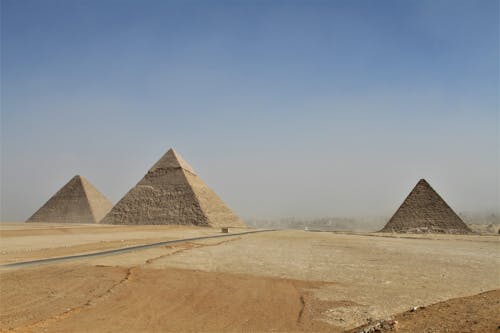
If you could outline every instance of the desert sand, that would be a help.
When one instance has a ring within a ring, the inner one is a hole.
[[[398,332],[427,331],[440,332],[436,327],[465,327],[472,332],[495,332],[498,326],[498,290],[500,286],[500,237],[473,235],[427,235],[363,234],[280,230],[260,233],[194,241],[120,254],[33,266],[0,268],[0,327],[2,331],[27,332],[226,332],[341,332],[382,319],[395,318],[399,323]],[[0,224],[0,259],[3,264],[84,253],[167,240],[221,234],[217,229],[188,227],[37,224]],[[415,312],[406,312],[412,307],[423,307]],[[231,229],[232,234],[246,229]]]

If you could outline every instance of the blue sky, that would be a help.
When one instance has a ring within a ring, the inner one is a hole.
[[[343,1],[233,1],[1,0],[1,220],[24,220],[75,174],[82,174],[114,202],[118,201],[168,148],[173,147],[197,170],[199,175],[242,217],[391,215],[420,177],[428,180],[457,211],[498,212],[499,192],[499,6],[497,0]]]

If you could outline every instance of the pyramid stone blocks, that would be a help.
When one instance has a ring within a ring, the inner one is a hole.
[[[473,232],[469,228],[429,184],[422,178],[414,188],[396,212],[381,231],[382,232],[417,233],[441,233],[464,234]]]
[[[46,222],[69,223],[98,223],[109,211],[112,207],[112,203],[103,195],[87,180],[83,176],[76,175],[55,194],[37,211],[25,222]]]
[[[128,192],[113,208],[102,221],[102,223],[115,224],[162,224],[208,226],[213,227],[245,227],[243,221],[236,216],[224,203],[196,174],[191,166],[174,150],[170,149],[147,173],[139,183]]]

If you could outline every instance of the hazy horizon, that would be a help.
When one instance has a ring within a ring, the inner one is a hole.
[[[2,0],[1,5],[1,102],[0,221],[21,221],[27,219],[75,174],[84,176],[115,204],[169,148],[174,147],[201,178],[242,218],[391,216],[420,178],[425,178],[456,212],[500,213],[499,74],[499,3],[493,0],[467,1],[343,1],[134,1],[130,0],[78,1],[24,1]]]

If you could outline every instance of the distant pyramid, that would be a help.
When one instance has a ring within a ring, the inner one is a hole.
[[[54,195],[37,211],[25,222],[47,222],[70,223],[98,223],[109,211],[112,207],[112,203],[105,197],[88,181],[82,176],[76,175]]]
[[[165,224],[219,227],[225,226],[244,227],[245,225],[224,203],[196,174],[189,164],[182,159],[174,150],[170,149],[148,172],[139,183],[128,192],[112,209],[101,222],[111,224]]]
[[[381,231],[382,232],[419,233],[425,232],[434,233],[449,233],[458,234],[471,233],[470,229],[429,184],[423,179],[421,179],[407,197],[400,207]]]

